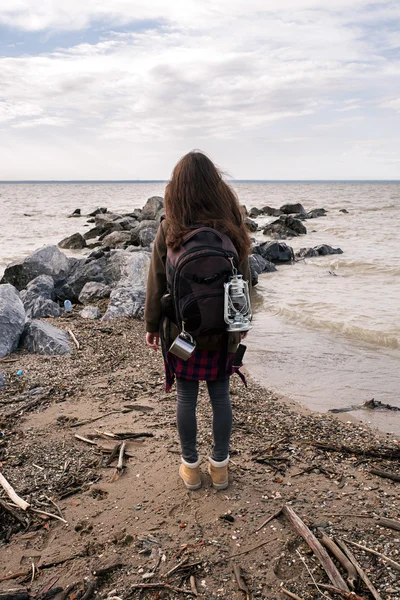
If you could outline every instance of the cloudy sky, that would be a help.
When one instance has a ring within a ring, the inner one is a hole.
[[[192,148],[201,148],[236,179],[400,179],[400,2],[388,0],[255,0],[7,0],[0,0],[0,180],[29,179],[166,179],[178,158]]]

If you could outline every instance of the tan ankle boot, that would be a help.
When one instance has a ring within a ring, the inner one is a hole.
[[[229,456],[223,461],[218,462],[209,457],[209,462],[208,471],[211,477],[213,487],[218,490],[222,490],[227,488],[229,484],[228,477],[228,470]]]
[[[196,463],[189,463],[182,459],[182,463],[179,470],[179,474],[183,481],[187,489],[192,490],[196,490],[200,488],[202,484],[200,473],[200,457]]]

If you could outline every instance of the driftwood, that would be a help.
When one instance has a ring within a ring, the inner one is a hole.
[[[119,454],[119,452],[121,444],[119,441],[114,447],[111,452],[110,456],[107,459],[105,463],[105,466],[109,466],[116,458]]]
[[[400,481],[400,475],[393,473],[374,468],[372,468],[368,471],[372,474],[380,477],[389,479],[395,481]]]
[[[191,590],[194,596],[198,596],[198,593],[196,585],[196,580],[194,575],[190,575],[190,584]]]
[[[345,592],[333,586],[326,584],[319,583],[318,585],[319,587],[333,592],[339,595],[340,595],[347,600],[366,600],[365,597],[360,596],[354,592]]]
[[[301,597],[294,593],[284,588],[281,588],[282,593],[283,593],[294,600],[303,600]]]
[[[282,513],[282,509],[279,509],[278,511],[266,519],[255,531],[255,532],[259,532],[263,527],[276,518]]]
[[[379,526],[389,528],[395,530],[400,531],[400,521],[395,520],[383,517],[378,517],[377,516],[376,521]]]
[[[287,505],[282,507],[282,511],[296,531],[302,536],[319,560],[334,586],[347,592],[349,591],[347,585],[326,551],[314,535],[299,517],[292,508]]]
[[[153,583],[147,583],[131,584],[131,590],[144,589],[163,589],[172,591],[176,593],[188,594],[194,596],[195,594],[190,590],[173,586],[166,583],[161,582]]]
[[[240,590],[246,594],[246,600],[250,599],[250,593],[248,588],[244,580],[242,570],[240,566],[236,564],[233,564],[233,570],[237,584]]]
[[[7,512],[16,520],[24,526],[26,526],[27,522],[24,518],[20,516],[18,512],[1,499],[0,500],[0,506],[3,510]]]
[[[399,571],[400,571],[400,564],[388,557],[384,555],[379,552],[362,545],[358,544],[358,543],[347,540],[348,545],[349,544],[381,558],[395,569]]]
[[[86,419],[79,421],[76,422],[70,425],[70,428],[75,428],[91,423],[95,422],[101,419],[114,414],[125,414],[131,412],[131,409],[125,408],[126,409],[116,410],[110,411],[97,416],[93,418]]]
[[[80,345],[75,335],[71,329],[68,329],[68,332],[72,339],[78,350],[80,349]]]
[[[223,558],[221,558],[211,562],[211,564],[219,564],[228,560],[244,555],[248,554],[253,551],[258,549],[277,539],[276,536],[275,538],[271,538],[259,544],[248,549]]]
[[[163,575],[163,577],[167,577],[172,574],[188,563],[189,559],[190,558],[186,557],[185,558],[178,563],[178,564],[173,567]]]
[[[34,408],[40,404],[49,397],[45,394],[37,397],[27,402],[22,406],[12,411],[7,412],[2,416],[6,419],[11,419],[18,415],[20,415],[28,410]]]
[[[95,441],[85,437],[78,434],[77,435],[76,433],[74,437],[79,440],[89,444],[92,445],[97,446],[97,442]]]
[[[123,471],[124,467],[123,463],[126,444],[125,442],[122,442],[120,446],[119,452],[119,456],[117,465],[112,477],[111,478],[111,482],[114,482],[118,480]]]
[[[24,500],[17,494],[13,488],[2,474],[0,472],[0,484],[3,488],[11,500],[20,508],[25,511],[30,507],[30,504]]]
[[[97,585],[97,582],[95,581],[90,581],[86,590],[81,598],[81,600],[90,600],[94,593]]]
[[[345,553],[356,569],[359,576],[371,593],[375,600],[382,600],[380,595],[373,585],[371,581],[361,567],[357,560],[352,553],[345,543],[341,540],[335,538],[335,541]]]
[[[363,409],[372,410],[377,410],[375,409],[383,410],[400,411],[400,408],[392,405],[382,403],[373,399],[367,401],[360,405],[352,405],[348,407],[342,408],[330,409],[328,412],[335,414],[339,413],[348,412],[355,410]]]
[[[0,592],[0,600],[29,600],[30,596],[28,590],[24,589],[11,589],[4,591]]]
[[[358,579],[357,572],[354,566],[351,562],[335,543],[332,539],[327,536],[324,532],[320,532],[322,533],[321,542],[331,553],[334,556],[347,572],[347,582],[352,590],[354,590]]]
[[[336,452],[346,454],[352,454],[366,457],[379,458],[390,460],[396,460],[400,459],[400,448],[388,448],[381,450],[378,448],[363,449],[355,447],[350,447],[343,445],[335,445],[317,441],[315,442],[310,442],[310,445],[322,450],[329,452]]]
[[[39,563],[36,568],[43,570],[48,569],[81,557],[87,556],[87,552],[79,552],[64,558],[54,561],[47,563]],[[15,579],[22,576],[26,577],[32,573],[32,569],[31,568],[28,570],[16,572],[0,578],[0,582],[3,582],[9,580]]]

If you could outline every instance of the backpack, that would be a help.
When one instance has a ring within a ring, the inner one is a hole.
[[[167,249],[166,272],[168,292],[169,316],[179,329],[183,329],[195,337],[201,335],[220,333],[226,332],[227,326],[224,319],[224,284],[238,267],[238,254],[231,240],[227,235],[209,227],[201,227],[194,229],[185,236],[180,247],[176,250]]]

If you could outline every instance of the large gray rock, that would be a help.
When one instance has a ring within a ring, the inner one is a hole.
[[[86,247],[86,242],[85,238],[78,232],[72,235],[65,238],[59,242],[58,247],[65,249],[82,249]]]
[[[30,282],[25,290],[20,291],[20,296],[24,306],[27,317],[31,319],[34,318],[57,317],[60,315],[60,307],[54,300],[56,296],[55,292],[54,281],[49,275],[40,275]]]
[[[101,313],[99,308],[95,306],[87,306],[79,313],[82,318],[95,320],[100,318],[101,317]]]
[[[294,253],[292,248],[285,243],[281,242],[272,241],[270,242],[266,242],[257,245],[253,247],[252,253],[260,255],[268,261],[275,263],[279,263],[290,262],[294,259]]]
[[[101,283],[93,282],[89,282],[84,285],[78,299],[82,304],[88,304],[94,301],[109,297],[111,292],[111,286]]]
[[[39,354],[54,355],[63,355],[71,353],[72,350],[69,344],[68,335],[63,331],[53,326],[46,322],[37,320],[27,321],[21,340],[21,346],[31,352]]]
[[[258,224],[254,221],[248,217],[246,217],[245,220],[245,224],[248,231],[252,232],[256,232],[258,229]]]
[[[106,236],[102,240],[102,244],[110,248],[115,248],[131,242],[131,233],[128,231],[114,231]]]
[[[47,246],[37,251],[22,261],[13,263],[6,268],[4,275],[0,283],[9,283],[15,286],[19,290],[24,289],[31,280],[38,276],[43,274],[50,275],[56,283],[63,281],[67,278],[70,270],[70,263],[68,258],[55,246]]]
[[[151,260],[151,256],[149,252],[142,251],[134,252],[125,252],[119,251],[122,256],[118,257],[119,265],[121,276],[116,286],[111,293],[110,300],[107,310],[102,320],[108,320],[120,317],[129,317],[142,318],[144,313],[145,294],[148,272]]]
[[[279,219],[269,224],[264,228],[263,233],[265,235],[269,235],[277,239],[285,239],[289,237],[295,237],[307,233],[307,229],[300,220],[293,217],[289,215],[281,215]]]
[[[146,242],[152,235],[147,231],[142,235],[142,231],[150,229],[154,229],[155,233],[156,233],[159,226],[159,222],[154,220],[143,220],[136,225],[130,232],[131,239],[131,243],[136,246],[143,246],[148,244],[141,242]]]
[[[302,248],[295,253],[296,260],[297,259],[309,258],[313,257],[329,255],[338,254],[342,254],[343,250],[339,248],[334,248],[326,244],[322,244],[311,248]]]
[[[95,216],[95,225],[101,227],[105,227],[111,223],[121,218],[121,215],[113,213],[100,213]]]
[[[136,226],[137,222],[137,218],[128,215],[124,215],[115,221],[116,224],[120,225],[123,231],[129,231]]]
[[[262,256],[258,254],[253,254],[249,256],[250,267],[253,272],[259,274],[269,272],[273,272],[277,271],[276,266],[271,262],[267,260]]]
[[[308,214],[301,203],[292,203],[294,204],[287,203],[280,207],[280,212],[286,214],[299,214],[305,216]]]
[[[14,351],[18,346],[19,341],[25,325],[26,317],[24,307],[16,288],[10,284],[2,284],[0,287],[0,359]]]
[[[158,231],[154,228],[150,227],[146,227],[142,229],[141,229],[139,233],[139,237],[140,245],[143,247],[148,247],[154,242],[157,232]]]
[[[91,282],[95,282],[104,284],[108,284],[103,271],[104,261],[107,259],[100,259],[98,260],[84,260],[79,263],[59,292],[60,297],[63,299],[68,299],[75,303],[79,301],[79,296],[86,283]]]
[[[86,241],[97,238],[98,237],[104,233],[105,233],[105,228],[101,226],[95,226],[83,234],[83,236]]]
[[[155,220],[157,217],[159,212],[162,211],[164,205],[163,198],[158,196],[154,196],[149,198],[143,208],[139,218],[141,221],[146,220]]]
[[[309,219],[317,218],[322,217],[327,215],[327,211],[323,208],[316,208],[318,209],[314,209],[308,212],[306,218]]]
[[[278,209],[270,207],[269,205],[265,206],[261,209],[262,213],[263,214],[269,216],[280,216],[282,213],[282,211]]]

